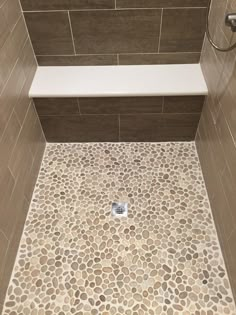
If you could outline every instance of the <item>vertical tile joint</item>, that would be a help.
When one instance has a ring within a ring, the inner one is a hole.
[[[68,10],[68,18],[70,27],[72,42],[74,53],[74,55],[76,55],[76,51],[75,46],[73,32],[71,23],[70,14]]]
[[[161,13],[160,28],[159,36],[158,45],[158,54],[160,52],[160,48],[161,40],[162,27],[163,13],[163,8],[161,9]]]

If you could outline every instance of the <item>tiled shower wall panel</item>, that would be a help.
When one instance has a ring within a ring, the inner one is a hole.
[[[206,39],[204,46],[201,61],[202,68],[206,79],[209,90],[209,96],[205,104],[197,135],[197,146],[213,212],[226,263],[235,297],[236,297],[236,251],[235,247],[236,241],[236,148],[236,68],[235,60],[236,56],[236,49],[228,53],[220,53],[213,49]],[[211,28],[211,32],[216,42],[223,47],[227,47],[231,43],[236,42],[236,36],[233,36],[230,30],[224,26],[224,21],[225,13],[236,11],[236,0],[213,0],[212,4],[210,24]]]
[[[39,65],[116,65],[147,64],[198,63],[204,35],[206,11],[209,0],[85,0],[21,0],[21,2],[29,32]]]
[[[162,141],[175,141],[194,140],[204,101],[205,96],[174,96],[172,97],[127,97],[75,98],[38,98],[34,99],[36,109],[39,115],[46,138],[50,142],[136,142],[145,141],[149,142]]]
[[[0,197],[0,309],[0,313],[6,290],[14,262],[17,249],[34,186],[44,150],[45,141],[38,118],[33,105],[27,95],[36,67],[36,62],[27,33],[23,17],[18,0],[0,0]]]

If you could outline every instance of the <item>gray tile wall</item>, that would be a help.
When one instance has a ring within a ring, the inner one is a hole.
[[[88,98],[64,98],[39,98],[34,100],[46,138],[50,142],[102,142],[110,141],[114,142],[123,141],[168,141],[193,140],[195,136],[204,100],[204,96],[185,96],[183,97],[142,97]]]
[[[14,262],[25,219],[44,150],[45,141],[37,115],[32,102],[28,97],[28,92],[36,67],[36,63],[32,48],[29,40],[21,9],[18,0],[0,0],[0,191],[1,195],[0,200],[0,313],[8,283]]]
[[[30,36],[39,65],[114,65],[184,63],[195,63],[199,62],[205,28],[206,8],[210,0],[89,0],[21,0]]]
[[[211,47],[207,40],[205,40],[201,59],[202,68],[207,82],[209,90],[209,96],[206,101],[198,130],[196,142],[210,200],[226,264],[229,274],[234,295],[236,299],[236,251],[235,247],[236,241],[236,50],[228,53],[224,53],[218,52]],[[236,0],[213,0],[211,10],[210,27],[212,35],[217,44],[226,47],[231,43],[236,42],[236,36],[233,36],[230,30],[224,26],[224,21],[225,13],[236,11]]]

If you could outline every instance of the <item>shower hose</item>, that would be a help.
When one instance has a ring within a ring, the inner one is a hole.
[[[209,27],[209,21],[210,11],[211,3],[209,3],[208,9],[206,17],[206,35],[211,45],[217,50],[223,52],[228,52],[234,49],[235,47],[236,49],[236,43],[226,48],[222,48],[220,47],[216,44],[214,42],[210,34]]]

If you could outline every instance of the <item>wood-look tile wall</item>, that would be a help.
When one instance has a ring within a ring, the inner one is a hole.
[[[21,0],[23,10],[34,49],[39,65],[118,65],[141,64],[198,63],[204,35],[206,10],[209,0],[89,0]]]
[[[32,48],[28,37],[26,27],[18,0],[0,0],[0,195],[0,309],[0,314],[6,290],[13,266],[25,219],[44,150],[45,141],[37,115],[32,102],[28,97],[28,92],[36,67],[36,63]]]
[[[198,130],[196,142],[209,196],[216,225],[231,283],[234,295],[236,299],[236,250],[235,246],[236,242],[236,49],[228,53],[222,53],[215,50],[211,47],[207,40],[205,40],[202,54],[201,63],[209,90],[209,96],[206,101]],[[236,9],[236,0],[213,0],[212,3],[210,25],[212,35],[217,43],[223,47],[227,47],[231,43],[236,42],[236,36],[233,36],[230,30],[224,26],[224,20],[226,12],[234,12]]]
[[[126,97],[104,98],[57,98],[39,98],[34,99],[35,104],[46,138],[50,142],[107,142],[130,141],[176,141],[193,140],[195,136],[204,100],[204,96],[186,96],[182,97]]]

